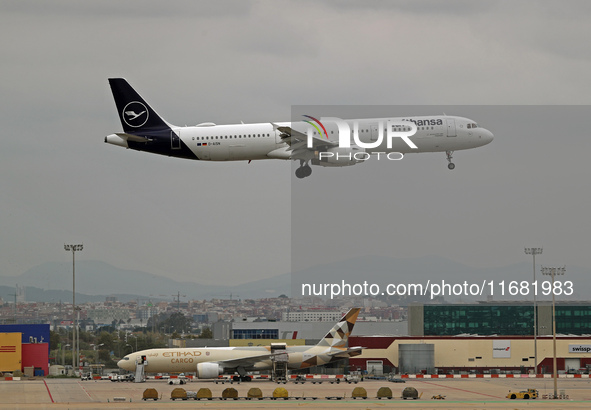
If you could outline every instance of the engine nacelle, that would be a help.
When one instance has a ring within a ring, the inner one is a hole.
[[[370,154],[366,152],[364,148],[363,148],[354,145],[349,148],[334,147],[330,148],[325,151],[315,151],[315,158],[311,160],[311,164],[327,167],[335,167],[350,166],[366,160],[370,158]]]
[[[197,377],[200,379],[209,379],[216,378],[223,373],[223,369],[220,365],[216,363],[207,362],[205,363],[197,363]]]

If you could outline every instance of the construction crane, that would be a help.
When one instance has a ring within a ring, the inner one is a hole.
[[[180,312],[180,297],[183,296],[181,297],[186,297],[186,295],[182,295],[181,296],[180,291],[176,293],[178,294],[176,295],[170,295],[174,297],[175,296],[177,297],[177,311]]]
[[[17,298],[18,294],[16,289],[14,294],[10,294],[7,296],[14,296],[14,322],[12,323],[16,324],[17,323],[16,319],[17,311]],[[18,288],[18,285],[17,286]]]

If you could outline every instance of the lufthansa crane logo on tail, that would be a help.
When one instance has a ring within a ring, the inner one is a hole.
[[[143,126],[147,122],[149,115],[147,107],[143,103],[136,101],[134,101],[127,104],[124,108],[122,112],[122,117],[125,123],[131,127],[137,128]]]

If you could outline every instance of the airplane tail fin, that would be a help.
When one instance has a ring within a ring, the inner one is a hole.
[[[110,78],[109,82],[124,131],[130,134],[137,134],[146,131],[160,130],[173,127],[160,117],[148,104],[129,84],[124,78]]]
[[[352,308],[326,335],[318,344],[317,346],[335,347],[345,347],[347,343],[349,335],[351,334],[361,308]]]

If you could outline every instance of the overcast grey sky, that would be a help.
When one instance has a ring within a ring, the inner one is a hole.
[[[63,242],[84,242],[83,259],[104,261],[121,268],[143,270],[172,278],[218,284],[246,282],[290,271],[291,166],[288,162],[210,163],[174,159],[131,151],[103,143],[104,136],[121,130],[106,78],[124,76],[161,115],[173,124],[260,122],[289,120],[292,104],[502,105],[591,103],[591,4],[587,1],[268,1],[168,1],[41,2],[0,0],[1,133],[0,138],[0,275],[17,275],[45,261],[68,261],[70,257],[63,249]],[[472,266],[499,266],[524,260],[522,246],[544,246],[544,263],[589,266],[589,157],[588,127],[576,135],[503,134],[507,127],[487,115],[485,120],[474,118],[495,133],[497,139],[488,147],[456,154],[456,170],[448,172],[443,154],[420,154],[398,164],[367,164],[341,170],[315,170],[312,179],[340,171],[354,179],[353,193],[376,187],[395,192],[401,180],[417,189],[404,189],[406,217],[417,229],[406,233],[412,237],[439,238],[409,250],[395,244],[372,251],[391,256],[441,255]],[[353,177],[364,166],[381,176],[375,182]],[[448,217],[440,210],[452,205],[467,219]],[[496,214],[476,212],[482,201],[496,206]]]

